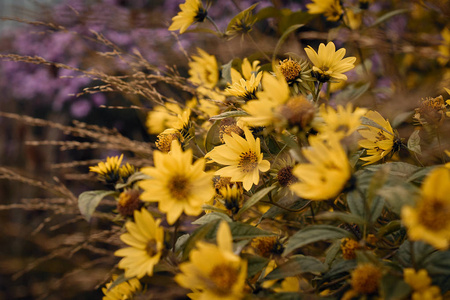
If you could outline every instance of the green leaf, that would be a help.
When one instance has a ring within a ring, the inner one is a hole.
[[[136,172],[133,174],[128,178],[126,183],[118,183],[115,185],[115,189],[121,189],[128,186],[131,186],[134,182],[142,180],[150,179],[151,177],[141,172]]]
[[[385,163],[383,164],[370,166],[366,167],[366,170],[377,172],[380,168],[385,167],[389,167],[389,174],[393,176],[401,177],[402,178],[406,178],[419,169],[419,167],[408,163],[400,162],[388,162],[390,163]]]
[[[421,151],[420,140],[421,140],[419,135],[420,131],[421,130],[415,130],[408,139],[407,146],[409,150],[414,152],[418,154],[422,154]]]
[[[341,249],[340,244],[341,246],[341,241],[338,240],[334,242],[326,249],[325,264],[328,266],[330,266],[332,262],[333,262],[340,251]]]
[[[348,193],[346,198],[349,209],[352,214],[360,217],[364,219],[365,215],[365,201],[362,197],[361,193],[357,190],[353,190]]]
[[[387,208],[396,214],[400,216],[401,209],[404,205],[408,205],[413,206],[415,202],[415,199],[419,193],[419,189],[416,187],[408,183],[405,183],[392,186],[385,186],[381,189],[378,190],[377,194],[385,199],[386,204]]]
[[[394,220],[381,227],[377,233],[378,238],[379,237],[382,237],[388,235],[401,229],[401,221],[399,220]]]
[[[260,3],[256,3],[246,9],[242,11],[232,18],[227,27],[226,31],[227,31],[231,30],[234,24],[241,19],[248,13],[252,13],[250,12]]]
[[[188,240],[190,236],[190,234],[184,234],[179,237],[178,238],[175,244],[175,252],[176,252],[180,251],[180,247],[181,248],[185,245]]]
[[[269,236],[273,236],[277,235],[271,232],[260,229],[251,225],[246,224],[239,222],[234,222],[232,223],[227,223],[229,224],[232,235],[234,240],[251,239],[256,237]]]
[[[410,286],[399,277],[388,273],[382,277],[381,282],[381,290],[384,297],[382,298],[388,300],[406,299],[409,294],[410,294],[411,290]]]
[[[215,121],[208,131],[205,140],[205,149],[207,152],[211,151],[214,147],[221,144],[220,138],[219,135],[220,121],[218,120],[219,121]]]
[[[122,274],[120,274],[108,288],[108,292],[109,291],[118,285],[127,281],[132,278],[127,278],[123,272]]]
[[[236,218],[239,219],[239,218],[243,212],[244,212],[254,205],[262,199],[276,187],[277,186],[269,186],[271,187],[264,188],[260,190],[254,194],[248,199],[247,200],[239,210],[237,214],[236,213]]]
[[[239,117],[248,116],[248,113],[242,110],[238,110],[236,111],[227,111],[215,116],[211,117],[210,120],[221,120],[230,117]]]
[[[267,266],[270,260],[266,258],[259,256],[246,253],[244,253],[241,255],[243,259],[247,260],[248,266],[247,272],[248,276],[246,277],[252,277],[259,273],[259,272]]]
[[[87,191],[80,194],[78,200],[78,206],[81,213],[87,221],[90,221],[92,215],[96,208],[104,197],[118,193],[114,191],[96,190],[94,191]]]
[[[287,244],[283,255],[287,255],[296,249],[304,246],[311,243],[326,240],[336,239],[340,239],[353,236],[350,232],[341,228],[336,227],[328,225],[312,225],[301,230],[296,233],[290,237]]]
[[[398,114],[392,121],[391,124],[393,128],[397,128],[399,126],[408,119],[412,117],[414,113],[414,111],[409,111]]]
[[[282,35],[278,41],[275,48],[274,53],[273,51],[272,61],[274,64],[276,56],[281,46],[289,35],[290,34],[305,25],[303,24],[297,24],[291,26],[285,31],[284,31]],[[276,69],[274,68],[273,68],[274,70]]]
[[[341,273],[347,273],[354,269],[357,265],[357,261],[355,260],[338,260],[340,261],[335,261],[331,266],[328,272],[324,274],[323,279],[325,281],[329,281],[337,277],[342,277]],[[341,276],[336,276],[339,275]]]
[[[260,9],[256,14],[255,17],[259,20],[261,20],[269,18],[277,18],[281,16],[281,14],[280,10],[272,6],[271,6]]]
[[[352,102],[356,100],[362,96],[365,92],[367,92],[371,85],[371,83],[369,82],[358,86],[358,85],[355,84],[351,85],[337,95],[335,101],[338,103],[343,103]]]
[[[411,174],[410,175],[407,180],[408,182],[412,182],[416,183],[421,184],[423,180],[429,173],[429,172],[433,170],[434,168],[439,167],[439,165],[435,165],[433,166],[432,166],[421,168]]]
[[[232,219],[227,215],[223,213],[219,212],[212,212],[204,215],[198,219],[192,222],[192,224],[197,225],[203,225],[207,223],[209,223],[216,220],[223,220],[227,222],[232,222]]]
[[[190,235],[185,244],[185,246],[183,252],[182,259],[185,260],[188,258],[190,252],[195,246],[198,241],[203,240],[209,235],[211,235],[211,232],[216,230],[220,221],[221,220],[214,220],[213,222],[207,223],[202,226],[198,228]]]
[[[324,273],[327,269],[326,265],[317,259],[313,257],[300,255],[290,257],[292,258],[287,261],[276,268],[265,277],[264,280],[271,280],[278,279],[295,276],[305,273]]]
[[[336,212],[325,212],[316,216],[317,221],[318,220],[338,220],[345,223],[350,224],[356,224],[361,225],[365,223],[364,219],[357,215],[351,214],[352,213]]]
[[[231,73],[231,69],[234,63],[237,59],[232,59],[226,64],[222,65],[222,70],[221,75],[223,79],[224,79],[227,84],[231,84],[232,82]]]
[[[287,196],[282,198],[276,203],[282,206],[293,210],[297,210],[309,204],[311,202],[308,200],[300,199],[294,202],[293,196]],[[279,215],[283,213],[290,213],[287,210],[277,206],[271,206],[270,209],[265,212],[261,218],[262,219],[273,219]]]
[[[376,20],[370,27],[374,27],[382,23],[395,16],[399,14],[405,13],[409,11],[409,9],[400,9],[392,11],[391,11],[383,15]]]
[[[423,262],[422,266],[427,269],[429,275],[433,280],[433,284],[437,284],[441,289],[442,294],[446,293],[446,291],[450,290],[450,251],[438,251],[425,258]]]

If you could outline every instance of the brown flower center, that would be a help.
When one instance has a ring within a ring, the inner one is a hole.
[[[284,106],[281,107],[280,113],[288,122],[292,126],[297,126],[301,129],[307,126],[312,120],[314,116],[315,109],[312,103],[302,96],[297,96],[289,99]]]
[[[151,257],[155,256],[158,252],[157,245],[157,243],[155,239],[153,239],[148,242],[145,251],[146,249],[147,254]]]
[[[417,208],[418,212],[419,222],[426,227],[432,230],[439,231],[450,227],[450,205],[444,203],[439,199],[435,198],[431,198],[420,202]]]
[[[244,173],[248,173],[253,171],[258,165],[258,158],[255,152],[250,150],[246,152],[245,152],[240,155],[240,160],[238,164],[238,165],[242,170]]]
[[[282,61],[280,61],[279,69],[285,78],[287,82],[289,82],[293,81],[299,77],[301,73],[302,69],[299,63],[289,58]]]
[[[169,190],[172,197],[178,199],[183,200],[187,199],[190,193],[189,186],[188,188],[189,180],[189,179],[182,175],[176,175],[168,182],[167,189]]]
[[[282,187],[286,187],[298,181],[298,179],[293,175],[292,171],[293,167],[292,166],[288,166],[279,170],[277,174],[277,179],[280,184]]]
[[[209,279],[213,282],[214,288],[218,294],[223,295],[230,294],[233,286],[236,282],[238,278],[238,270],[229,265],[225,264],[221,264],[214,267],[211,271],[209,275]]]

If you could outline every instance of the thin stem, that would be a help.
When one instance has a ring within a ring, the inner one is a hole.
[[[315,222],[315,215],[312,201],[309,202],[309,203],[311,211],[312,221],[314,225]]]
[[[323,85],[323,82],[319,82],[317,86],[317,89],[313,99],[315,103],[316,102],[317,102],[319,98],[319,95]]]
[[[266,201],[262,200],[259,202],[262,203],[270,204],[272,205],[280,208],[290,212],[299,212],[303,210],[309,206],[311,202],[312,201],[308,201],[305,205],[298,209],[291,209],[287,207],[281,205],[275,202],[270,201]]]
[[[177,239],[177,235],[179,227],[181,222],[180,219],[181,221],[181,216],[180,216],[174,225],[174,230],[172,244],[172,252],[175,253],[175,248]]]
[[[223,36],[224,35],[218,27],[217,25],[209,15],[207,15],[206,18],[215,28],[218,33]]]
[[[254,40],[250,34],[248,32],[247,35],[248,37],[252,43],[258,50],[259,51],[260,51],[269,62],[271,62],[271,58],[264,52]]]

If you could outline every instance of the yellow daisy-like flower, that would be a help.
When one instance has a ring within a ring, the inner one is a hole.
[[[215,192],[213,187],[212,174],[204,172],[205,160],[202,158],[191,164],[193,156],[191,148],[184,152],[178,142],[173,140],[170,153],[163,153],[159,151],[154,151],[154,161],[155,167],[146,167],[141,169],[142,173],[149,175],[151,179],[139,181],[139,185],[144,191],[141,196],[141,201],[158,202],[159,210],[167,214],[167,223],[173,224],[180,216],[184,211],[187,215],[196,216],[202,212],[202,205],[213,197]]]
[[[179,5],[181,10],[176,16],[172,18],[172,23],[168,29],[170,31],[174,31],[179,30],[180,34],[183,34],[187,29],[187,28],[195,22],[203,22],[207,15],[207,11],[203,7],[201,0],[186,0],[186,2]]]
[[[324,15],[328,21],[334,22],[339,20],[344,12],[339,0],[313,0],[313,3],[307,4],[306,6],[308,10],[308,13],[313,14],[324,14]]]
[[[359,158],[367,163],[363,165],[371,164],[379,161],[398,147],[399,141],[395,136],[394,132],[389,122],[385,119],[376,111],[368,111],[365,115],[365,117],[374,122],[373,126],[367,124],[363,125],[367,128],[357,130],[364,139],[363,139],[358,142],[360,147],[366,148],[367,156]]]
[[[109,288],[117,278],[117,274],[112,276],[112,281],[106,284],[106,285],[102,290],[105,296],[101,299],[106,300],[125,300],[132,299],[134,295],[138,292],[142,290],[142,286],[139,280],[135,278],[129,280],[121,283],[109,290]]]
[[[308,57],[311,61],[313,65],[312,76],[316,78],[321,82],[326,82],[332,79],[339,81],[342,80],[347,80],[347,76],[342,73],[349,71],[354,68],[354,62],[356,61],[356,57],[350,57],[344,58],[347,49],[342,48],[336,51],[335,45],[333,42],[329,42],[326,46],[322,42],[319,46],[317,54],[311,46],[304,49]]]
[[[251,126],[274,126],[277,128],[286,128],[286,126],[304,128],[313,119],[315,111],[314,105],[303,96],[299,95],[291,97],[289,87],[281,72],[276,77],[268,73],[264,73],[262,80],[263,91],[257,92],[256,95],[258,99],[249,101],[242,107],[250,116],[241,118],[241,121]]]
[[[250,64],[249,60],[245,57],[241,65],[242,76],[239,71],[234,68],[231,68],[231,75],[232,83],[237,82],[239,82],[241,78],[245,79],[246,80],[250,80],[251,76],[259,72],[260,68],[259,63],[260,65],[260,61],[256,60],[251,63]]]
[[[90,166],[89,168],[90,172],[94,172],[98,174],[101,179],[106,181],[108,183],[113,183],[117,182],[120,178],[120,166],[122,162],[123,158],[123,153],[121,156],[107,157],[106,162],[101,162],[96,166]]]
[[[237,255],[233,253],[231,232],[227,223],[222,221],[217,232],[217,245],[210,244],[205,242],[198,242],[195,249],[190,252],[189,261],[179,265],[181,272],[175,276],[175,281],[183,287],[191,289],[195,292],[187,295],[192,299],[211,300],[229,300],[242,299],[244,296],[244,287],[247,274],[247,262],[243,260]]]
[[[255,99],[257,97],[255,95],[261,81],[262,75],[264,74],[260,73],[256,74],[258,75],[252,74],[251,77],[247,80],[243,79],[245,78],[240,78],[240,80],[234,83],[226,89],[225,93],[229,95],[243,98],[247,100]]]
[[[270,167],[269,161],[263,159],[263,155],[260,150],[260,138],[255,139],[249,129],[245,127],[244,131],[246,139],[232,132],[231,136],[227,135],[222,136],[226,144],[216,147],[205,156],[218,163],[227,166],[218,170],[215,174],[226,177],[231,177],[231,181],[236,182],[243,182],[243,186],[246,190],[250,190],[254,184],[259,184],[259,171],[264,172],[268,171]]]
[[[446,167],[440,167],[432,171],[426,178],[421,188],[421,198],[418,202],[415,208],[408,206],[404,206],[401,213],[402,221],[408,229],[408,235],[411,240],[421,240],[426,242],[438,249],[448,249],[450,245],[450,169]]]
[[[317,124],[316,129],[319,131],[320,135],[326,139],[332,135],[340,139],[347,137],[354,133],[361,124],[360,118],[367,112],[367,109],[357,107],[354,111],[352,103],[348,103],[345,107],[341,105],[337,105],[337,110],[330,106],[326,106],[325,104],[321,105],[320,110],[320,115],[323,120],[323,123]]]
[[[205,51],[199,48],[197,48],[199,55],[197,56],[192,56],[192,61],[188,63],[190,68],[188,72],[190,77],[189,80],[194,84],[199,86],[203,86],[212,90],[216,85],[219,79],[219,70],[217,61],[214,55],[210,55]]]
[[[165,103],[165,106],[156,106],[153,110],[148,113],[146,121],[146,125],[150,134],[158,134],[162,132],[166,129],[174,126],[171,126],[177,122],[178,122],[178,115],[182,115],[183,110],[178,104],[172,103]]]
[[[125,269],[125,277],[129,278],[136,277],[139,279],[147,275],[152,276],[154,267],[159,261],[161,256],[161,252],[163,248],[164,233],[163,228],[159,226],[161,220],[157,219],[155,220],[149,212],[144,208],[140,211],[134,211],[134,222],[128,221],[125,225],[128,232],[121,235],[120,239],[130,247],[117,250],[114,254],[119,257],[123,257],[119,263],[119,268]]]
[[[314,136],[309,138],[310,147],[302,149],[302,154],[310,163],[301,163],[295,166],[292,173],[300,180],[290,185],[290,189],[292,190],[300,197],[311,200],[326,200],[334,198],[343,191],[351,177],[351,168],[347,156],[338,139],[332,137],[326,141],[320,138]]]

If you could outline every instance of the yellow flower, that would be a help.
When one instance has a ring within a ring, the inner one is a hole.
[[[221,187],[219,191],[222,199],[221,199],[220,203],[228,210],[232,212],[233,214],[237,213],[242,205],[243,199],[244,199],[243,195],[242,186],[240,189],[237,184],[233,184],[232,186],[228,185]]]
[[[222,221],[217,232],[217,245],[202,242],[198,242],[195,249],[190,252],[189,261],[179,265],[181,272],[175,276],[175,281],[183,287],[191,289],[195,292],[187,295],[192,299],[213,300],[231,300],[243,298],[245,281],[247,274],[247,262],[243,260],[237,255],[233,253],[231,232],[227,223]]]
[[[369,263],[358,265],[356,269],[351,273],[351,283],[352,289],[358,293],[363,294],[371,294],[377,292],[381,281],[382,273],[380,269],[374,265]]]
[[[259,72],[260,68],[259,63],[260,65],[260,61],[256,60],[254,60],[251,64],[247,58],[244,58],[243,62],[242,62],[241,66],[242,76],[239,71],[234,68],[231,68],[231,75],[232,83],[238,82],[242,78],[246,80],[250,80],[251,76]]]
[[[244,98],[246,100],[256,99],[255,98],[256,91],[258,88],[263,74],[261,72],[256,75],[252,74],[250,78],[247,80],[243,79],[245,78],[240,78],[240,80],[235,82],[230,86],[226,89],[225,93],[232,96]]]
[[[132,299],[134,295],[138,292],[142,290],[142,286],[138,279],[134,278],[127,281],[121,283],[115,286],[109,290],[109,288],[117,278],[117,274],[112,276],[112,281],[106,284],[106,285],[102,290],[105,296],[101,299],[106,300],[125,300]]]
[[[192,83],[198,86],[203,86],[212,90],[216,85],[219,79],[219,73],[218,64],[216,59],[214,55],[210,55],[205,51],[199,48],[196,48],[200,56],[192,56],[192,61],[188,63],[190,68],[188,72],[190,76],[189,79]]]
[[[343,258],[347,260],[355,259],[356,257],[356,250],[360,249],[361,248],[358,242],[358,241],[355,240],[350,238],[346,238],[342,239],[340,247],[341,247],[342,253]]]
[[[430,286],[431,282],[431,280],[426,270],[422,269],[417,272],[412,268],[405,268],[404,271],[404,278],[405,282],[409,284],[413,289],[413,290],[418,291],[425,289]]]
[[[334,198],[342,192],[351,178],[351,168],[347,156],[338,139],[334,138],[330,138],[327,142],[320,138],[316,137],[309,137],[310,147],[302,149],[302,154],[310,163],[300,163],[294,167],[293,174],[300,180],[289,187],[300,197],[311,200],[326,200]]]
[[[446,28],[442,30],[441,35],[443,39],[443,40],[442,44],[438,47],[439,52],[441,55],[437,60],[441,65],[445,65],[450,59],[450,28]]]
[[[128,217],[132,217],[134,213],[134,211],[139,209],[142,207],[142,203],[140,200],[140,191],[139,191],[135,189],[130,189],[123,191],[119,196],[119,198],[117,204],[117,209],[119,213],[123,216]]]
[[[243,186],[246,190],[250,190],[253,184],[259,184],[259,171],[266,172],[270,167],[269,161],[263,159],[263,155],[260,150],[260,138],[255,139],[249,129],[245,127],[244,131],[245,135],[245,139],[234,133],[231,133],[231,136],[227,135],[222,136],[226,144],[216,147],[206,155],[209,158],[218,163],[227,166],[218,170],[215,174],[220,176],[231,177],[231,181],[236,182],[243,182]]]
[[[123,157],[123,153],[121,156],[107,157],[106,162],[99,162],[97,166],[90,166],[89,168],[90,172],[94,172],[98,174],[100,179],[104,180],[108,183],[113,183],[117,182],[120,178],[120,167]]]
[[[281,72],[276,77],[268,73],[264,73],[262,81],[263,91],[257,92],[256,96],[259,99],[248,101],[242,108],[251,116],[242,117],[241,120],[245,123],[251,126],[274,126],[277,128],[283,129],[288,125],[292,127],[304,128],[313,119],[315,110],[314,105],[303,96],[299,95],[291,97],[289,87]]]
[[[139,181],[139,185],[144,191],[140,198],[144,201],[153,202],[158,202],[159,210],[167,214],[167,223],[173,224],[180,216],[184,211],[187,215],[196,216],[202,212],[202,205],[214,196],[214,191],[212,179],[213,175],[204,171],[205,160],[202,158],[191,164],[192,160],[192,149],[183,152],[179,143],[176,140],[172,142],[170,153],[163,153],[159,151],[154,151],[154,161],[155,167],[146,167],[141,169],[142,173],[149,175],[151,179]]]
[[[162,132],[166,129],[171,127],[178,122],[178,115],[182,115],[183,111],[181,107],[177,104],[173,103],[165,103],[165,106],[156,106],[153,110],[149,112],[147,116],[146,125],[150,134],[158,134]]]
[[[330,106],[326,106],[325,104],[321,105],[320,110],[320,115],[325,123],[317,124],[316,128],[324,139],[328,139],[328,137],[332,135],[339,139],[347,137],[354,133],[361,124],[360,118],[368,111],[363,108],[357,108],[353,111],[353,105],[349,102],[345,107],[341,105],[338,105],[336,110]]]
[[[426,97],[425,99],[421,99],[419,107],[415,109],[415,113],[414,118],[419,121],[423,125],[429,124],[437,126],[441,124],[444,120],[447,115],[447,111],[445,103],[442,95],[434,98],[430,97]]]
[[[155,220],[149,212],[144,208],[140,211],[134,211],[134,222],[128,221],[125,225],[128,232],[121,235],[120,237],[123,242],[130,246],[130,247],[117,250],[114,254],[117,256],[123,257],[119,263],[119,268],[125,269],[125,278],[137,277],[139,279],[147,275],[152,276],[154,266],[159,262],[163,245],[164,233],[163,228],[159,226],[161,220],[159,219]]]
[[[431,286],[431,279],[428,275],[427,271],[424,269],[422,269],[417,272],[412,268],[405,268],[404,271],[404,281],[411,286],[412,290],[413,288],[412,300],[441,300],[442,298],[439,287],[435,286]]]
[[[313,3],[307,4],[306,6],[308,10],[308,13],[313,14],[324,14],[324,15],[328,21],[334,22],[339,20],[343,13],[343,9],[341,5],[339,0],[313,0]]]
[[[333,42],[329,42],[326,46],[322,42],[319,46],[317,54],[310,45],[309,47],[304,49],[308,57],[311,61],[313,65],[312,76],[316,78],[321,82],[326,82],[332,79],[339,81],[342,80],[347,80],[347,76],[342,73],[349,71],[354,68],[355,57],[350,57],[344,58],[347,49],[342,48],[336,51],[335,46]]]
[[[450,244],[450,169],[445,167],[439,167],[431,172],[426,178],[421,188],[421,197],[415,208],[408,206],[404,206],[401,213],[402,221],[408,229],[408,235],[411,240],[421,240],[426,242],[438,249],[448,249]]]
[[[364,124],[366,128],[358,130],[358,131],[364,139],[363,139],[358,142],[360,146],[367,149],[367,156],[359,159],[367,161],[366,165],[374,163],[380,160],[397,148],[399,143],[389,122],[382,117],[377,111],[368,111],[364,116],[375,123],[372,125]]]
[[[195,22],[203,22],[207,15],[207,11],[203,7],[201,0],[186,0],[186,2],[179,5],[181,10],[176,16],[172,18],[172,23],[168,29],[170,31],[174,31],[179,30],[180,34],[182,34],[186,31],[189,26]]]

